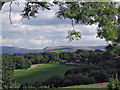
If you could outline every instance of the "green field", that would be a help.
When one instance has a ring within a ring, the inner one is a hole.
[[[24,83],[32,83],[36,82],[43,81],[49,78],[53,75],[56,75],[63,76],[66,71],[70,69],[72,69],[78,66],[63,65],[57,64],[42,64],[34,68],[28,70],[24,69],[25,70],[19,70],[14,72],[15,78],[16,78],[18,82],[23,84]]]
[[[107,88],[107,84],[109,83],[98,83],[96,84],[83,85],[79,85],[73,86],[63,87],[66,88]]]

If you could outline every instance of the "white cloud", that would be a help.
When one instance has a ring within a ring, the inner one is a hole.
[[[2,45],[2,37],[0,35],[0,45]]]
[[[24,39],[19,38],[15,39],[11,39],[7,38],[6,39],[2,39],[2,44],[4,45],[9,44],[9,45],[22,43],[24,40]]]
[[[45,45],[50,43],[54,43],[53,42],[52,40],[44,39],[39,40],[33,39],[29,40],[30,43],[37,45]]]
[[[76,25],[75,27],[77,31],[78,29],[81,33],[81,35],[95,35],[97,33],[97,29],[98,25],[92,24],[94,25]]]
[[[23,17],[19,14],[21,13],[14,13],[14,12],[11,14],[11,18],[14,24],[14,20],[16,22],[20,22],[22,18]]]

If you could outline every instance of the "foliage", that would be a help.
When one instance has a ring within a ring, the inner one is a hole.
[[[91,72],[87,75],[90,77],[94,77],[94,78],[97,83],[106,82],[107,82],[109,77],[108,73],[107,73],[103,70],[91,70]]]
[[[112,45],[110,44],[107,46],[106,47],[107,52],[111,52],[109,53],[117,57],[120,56],[120,47],[115,44]]]
[[[32,63],[31,62],[30,60],[26,59],[22,56],[13,56],[13,60],[15,64],[15,68],[18,69],[25,69],[30,67]]]
[[[23,10],[21,15],[22,15],[23,18],[31,19],[29,18],[32,17],[36,18],[36,16],[35,15],[39,13],[38,11],[40,7],[42,10],[48,9],[46,10],[50,10],[50,8],[48,8],[52,5],[50,3],[44,2],[27,2],[25,5],[24,10]]]
[[[108,90],[120,90],[120,81],[118,79],[117,73],[115,78],[113,75],[112,78],[109,79]]]
[[[61,86],[61,85],[63,81],[62,77],[55,75],[53,76],[49,79],[44,82],[43,81],[43,85],[51,86],[49,87],[52,88],[54,87],[57,88],[60,86]]]
[[[13,72],[15,67],[13,62],[9,55],[6,55],[2,56],[2,88],[7,88],[7,89],[15,87],[14,88],[20,87],[18,86],[21,85],[17,82],[16,81],[14,77],[14,72]]]
[[[81,36],[79,30],[78,32],[74,29],[72,30],[68,30],[68,35],[69,36],[65,37],[69,39],[69,42],[75,39],[78,40],[80,40],[78,39],[82,37]]]
[[[118,19],[120,18],[116,18],[119,14],[119,7],[116,5],[119,3],[113,2],[61,2],[56,4],[59,6],[59,11],[55,14],[57,14],[57,17],[62,19],[62,18],[66,19],[67,18],[71,20],[73,20],[77,23],[79,23],[87,25],[98,24],[98,29],[97,31],[98,37],[103,38],[107,39],[105,40],[107,41],[111,41],[115,43],[119,43],[119,31],[120,31],[118,27],[119,24]]]

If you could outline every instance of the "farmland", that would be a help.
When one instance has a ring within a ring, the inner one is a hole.
[[[14,72],[15,78],[16,78],[18,82],[23,83],[32,83],[40,81],[43,81],[49,78],[54,75],[64,76],[64,74],[67,70],[75,68],[76,66],[65,65],[53,64],[40,64],[40,65],[34,68],[28,69],[26,69],[18,70]]]
[[[82,88],[80,89],[84,88],[82,89],[89,88],[100,88],[101,89],[102,88],[106,90],[107,88],[107,84],[109,83],[98,83],[94,84],[82,85],[71,86],[65,87],[63,88]]]

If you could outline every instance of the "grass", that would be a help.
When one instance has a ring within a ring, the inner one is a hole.
[[[31,83],[43,81],[49,78],[54,75],[64,76],[64,74],[67,70],[72,69],[78,66],[63,65],[55,64],[42,64],[38,66],[33,68],[29,69],[18,70],[14,72],[15,77],[18,82],[23,84],[24,83]]]
[[[66,88],[76,88],[87,89],[91,89],[89,88],[94,89],[92,88],[96,89],[95,88],[99,89],[103,88],[101,89],[107,90],[107,84],[109,83],[96,83],[98,84],[94,84],[84,85],[79,85],[73,86],[63,87]]]

